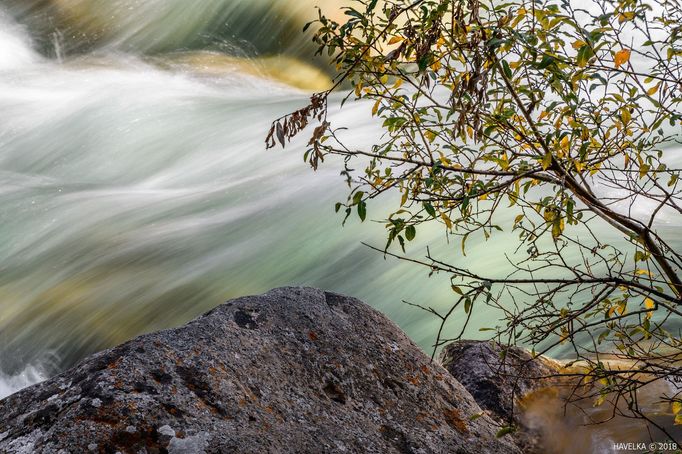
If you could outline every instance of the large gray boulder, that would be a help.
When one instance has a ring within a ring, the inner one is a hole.
[[[146,335],[115,348],[87,358],[77,366],[49,380],[0,401],[0,453],[283,453],[292,452],[303,453],[519,453],[519,449],[506,438],[496,439],[498,428],[488,416],[469,419],[482,411],[467,390],[441,367],[432,363],[391,321],[358,300],[308,288],[283,288],[262,295],[232,300],[181,328]]]

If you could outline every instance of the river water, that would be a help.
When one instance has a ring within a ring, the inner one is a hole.
[[[345,200],[346,191],[338,163],[330,162],[314,173],[302,162],[303,138],[283,151],[264,151],[264,138],[271,120],[304,105],[310,92],[329,83],[329,74],[320,61],[311,58],[312,48],[299,29],[313,13],[313,1],[255,0],[0,0],[0,288],[0,397],[41,380],[93,352],[115,345],[142,333],[183,324],[229,298],[263,292],[282,285],[310,285],[356,296],[387,314],[427,351],[434,339],[436,320],[402,301],[446,308],[453,300],[446,277],[428,277],[427,270],[381,256],[360,243],[385,244],[382,224],[351,220],[343,228],[333,203]],[[331,106],[332,122],[349,128],[345,139],[360,146],[372,143],[380,129],[370,119],[368,106],[349,104],[339,111],[340,97]],[[500,274],[508,270],[502,257],[513,245],[504,234],[491,242],[469,242],[468,255],[457,263]],[[422,232],[407,252],[419,258],[428,246],[446,255],[461,245],[448,243],[437,230]],[[494,315],[483,310],[475,312],[469,337],[481,336],[477,328],[494,325]],[[338,8],[338,1],[327,0],[327,7]]]
[[[183,12],[212,14],[218,5],[234,5],[239,18],[262,15],[263,3],[220,1],[201,1],[189,8],[185,2],[62,2],[75,8],[58,14],[40,1],[34,9],[26,9],[27,2],[6,2],[0,18],[0,212],[0,369],[6,378],[23,373],[25,378],[7,379],[7,390],[67,367],[88,353],[120,343],[141,333],[182,324],[227,299],[284,285],[309,285],[351,294],[384,311],[426,349],[433,339],[435,321],[401,300],[446,307],[450,300],[450,286],[427,280],[423,269],[383,258],[360,243],[384,244],[383,226],[369,222],[361,226],[354,219],[344,227],[332,207],[346,195],[339,165],[330,164],[314,174],[302,161],[303,140],[285,151],[264,151],[264,138],[271,120],[305,104],[310,91],[290,87],[257,59],[273,49],[248,43],[237,28],[230,43],[221,34],[217,49],[207,32],[216,26],[192,17],[182,23]],[[350,142],[369,144],[379,134],[365,106],[355,105],[340,111],[332,105],[334,121],[351,127]],[[183,49],[182,40],[167,31],[183,23],[179,35],[202,35],[206,49]],[[315,67],[305,50],[286,42],[277,51],[305,65]],[[477,263],[492,265],[497,261],[496,250],[478,250]],[[72,5],[103,4],[103,16],[87,14]],[[104,31],[91,31],[111,13],[104,5],[117,10]],[[286,36],[290,21],[264,21]],[[422,252],[433,239],[425,235],[414,249]],[[299,34],[303,15],[294,22]],[[80,39],[88,43],[87,50],[78,45]],[[244,53],[227,51],[242,46]]]

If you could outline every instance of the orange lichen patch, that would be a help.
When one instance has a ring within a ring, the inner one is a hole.
[[[454,428],[459,432],[463,434],[468,434],[469,432],[468,428],[464,420],[457,409],[453,408],[452,409],[444,410],[443,414],[447,423]]]
[[[308,336],[311,341],[315,341],[318,340],[318,336],[313,330],[309,331]]]
[[[116,368],[119,366],[119,362],[120,364],[122,358],[120,357],[119,356],[116,360],[109,364],[108,363],[107,369],[111,370]]]
[[[417,386],[420,384],[420,380],[418,376],[416,375],[413,376],[408,378],[407,380],[412,384],[416,386]]]
[[[421,368],[422,373],[424,373],[426,375],[430,374],[430,370],[428,366],[427,365],[423,365]]]

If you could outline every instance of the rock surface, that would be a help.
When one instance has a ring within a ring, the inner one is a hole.
[[[521,348],[503,346],[495,342],[475,341],[464,340],[451,343],[444,347],[440,355],[440,363],[469,391],[480,406],[502,421],[511,421],[518,412],[516,408],[520,400],[527,394],[552,385],[550,377],[559,374],[560,365],[543,357],[533,358],[529,352]]]
[[[0,401],[0,452],[5,453],[285,453],[365,452],[372,453],[520,453],[507,437],[496,439],[497,426],[486,416],[469,420],[482,411],[467,391],[441,367],[433,363],[390,321],[358,300],[313,289],[285,287],[262,295],[232,300],[183,327],[143,336],[110,350],[89,357],[71,370]]]
[[[544,357],[533,357],[528,351],[518,347],[508,347],[492,341],[457,341],[445,346],[440,355],[440,362],[471,394],[479,405],[501,424],[508,426],[516,426],[518,430],[513,435],[514,441],[526,454],[545,452],[542,445],[542,434],[535,428],[529,427],[520,408],[524,397],[541,389],[559,385],[555,377],[561,373],[561,365]]]

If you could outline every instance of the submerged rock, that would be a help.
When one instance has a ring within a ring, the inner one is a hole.
[[[205,453],[323,452],[432,453],[520,453],[508,438],[496,439],[498,428],[489,417],[469,418],[482,412],[467,390],[441,367],[433,363],[388,319],[357,300],[313,289],[285,287],[263,295],[234,299],[181,328],[142,336],[116,348],[92,356],[62,374],[0,401],[0,452]]]

